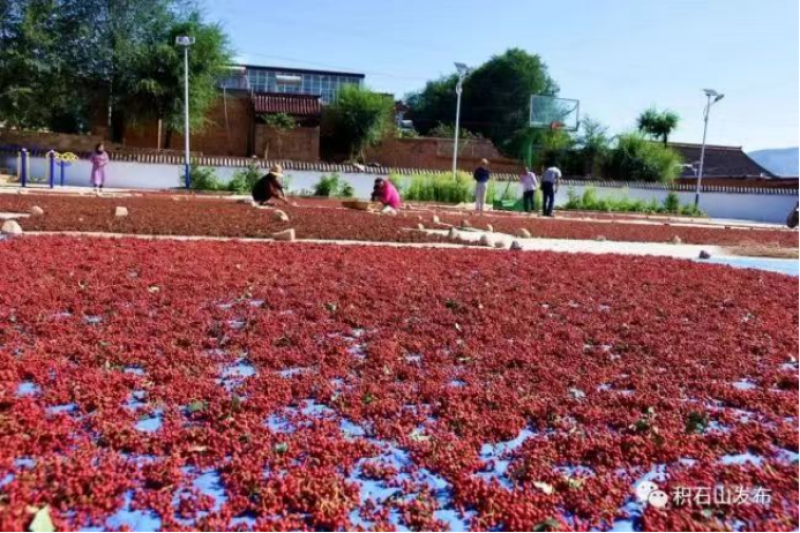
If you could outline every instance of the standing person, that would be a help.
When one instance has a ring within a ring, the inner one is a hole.
[[[559,182],[562,176],[560,169],[553,163],[543,172],[541,188],[543,195],[543,215],[547,217],[552,217],[555,199],[555,193],[558,188]]]
[[[91,181],[95,193],[102,192],[105,183],[106,177],[105,169],[109,163],[109,157],[104,148],[104,144],[102,142],[96,145],[95,150],[90,157],[90,160],[92,164],[91,177]]]
[[[393,214],[399,209],[401,202],[401,197],[396,187],[387,179],[380,177],[375,179],[372,197],[372,202],[379,202],[383,204],[382,213]]]
[[[280,179],[283,175],[281,165],[277,164],[272,166],[268,174],[259,179],[252,188],[252,193],[253,200],[260,205],[267,205],[271,199],[276,198],[289,206],[290,202],[286,198]]]
[[[521,174],[519,179],[523,189],[523,203],[524,211],[529,213],[533,211],[534,205],[534,199],[535,191],[538,187],[538,181],[536,175],[527,167],[525,167],[524,172]]]
[[[475,190],[475,196],[476,212],[483,212],[485,204],[488,185],[491,175],[490,171],[488,169],[488,160],[484,158],[480,162],[479,167],[474,171],[473,176],[476,183]]]

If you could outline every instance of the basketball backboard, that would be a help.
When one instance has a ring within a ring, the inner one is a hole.
[[[530,103],[530,126],[534,128],[557,130],[561,130],[572,132],[579,130],[579,100],[542,95],[532,95]]]

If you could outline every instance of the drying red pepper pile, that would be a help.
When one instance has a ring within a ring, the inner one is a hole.
[[[685,244],[698,244],[731,246],[764,245],[786,248],[798,248],[798,235],[796,231],[766,229],[725,227],[706,225],[688,226],[669,223],[638,223],[632,220],[597,221],[576,220],[569,215],[562,218],[549,219],[497,214],[486,216],[447,214],[439,216],[442,222],[459,225],[466,218],[474,227],[479,228],[491,224],[496,231],[512,234],[517,234],[521,227],[527,229],[533,237],[559,239],[596,240],[600,238],[611,241],[632,242],[672,242],[676,236]]]
[[[601,530],[625,527],[636,530],[796,530],[798,526],[798,336],[797,279],[775,274],[666,259],[605,256],[600,270],[595,256],[455,250],[407,249],[300,244],[118,240],[59,237],[24,237],[0,242],[0,529],[24,530],[45,517],[61,529],[398,529]],[[741,489],[770,498],[739,504],[698,501],[661,509],[637,501],[632,487],[649,478],[669,495],[683,487]]]
[[[435,211],[403,211],[396,217],[383,216],[342,208],[339,201],[312,199],[298,199],[299,207],[280,206],[290,217],[290,222],[276,222],[272,211],[255,209],[250,206],[216,198],[151,194],[119,198],[29,194],[25,195],[0,195],[0,211],[27,213],[34,204],[44,209],[44,215],[18,220],[25,231],[71,231],[137,234],[267,238],[277,231],[295,227],[298,239],[347,240],[387,242],[445,242],[444,237],[415,231],[420,222],[430,229],[445,229],[445,225],[434,225],[432,217]],[[564,239],[604,239],[612,241],[643,242],[671,242],[677,235],[683,243],[692,244],[743,246],[755,244],[789,248],[798,248],[797,231],[647,224],[624,221],[557,219],[542,219],[502,214],[487,216],[463,215],[444,210],[438,213],[442,222],[459,225],[465,217],[478,229],[492,223],[495,231],[516,235],[521,228],[527,228],[534,237]],[[127,206],[130,216],[121,218],[114,217],[115,206]]]
[[[348,240],[390,242],[445,242],[445,238],[414,231],[419,221],[416,215],[389,217],[339,207],[322,208],[314,207],[321,202],[299,200],[300,207],[280,206],[291,218],[288,222],[275,221],[273,210],[257,209],[251,206],[213,198],[172,197],[157,194],[121,198],[50,195],[0,195],[0,211],[26,213],[35,205],[45,210],[42,216],[18,219],[20,224],[25,231],[68,231],[121,233],[126,234],[269,238],[273,233],[295,227],[298,239]],[[125,206],[130,213],[127,217],[114,217],[115,206]]]

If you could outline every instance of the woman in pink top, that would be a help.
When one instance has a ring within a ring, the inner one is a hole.
[[[102,192],[106,178],[105,169],[109,162],[109,158],[108,154],[104,149],[104,143],[100,143],[95,147],[95,152],[91,155],[90,160],[92,164],[91,181],[96,193],[98,190]]]
[[[401,202],[400,194],[394,185],[389,180],[382,178],[376,178],[371,200],[381,202],[384,206],[382,211],[386,212],[399,209]]]

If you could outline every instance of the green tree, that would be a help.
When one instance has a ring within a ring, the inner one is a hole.
[[[559,87],[549,75],[546,65],[538,55],[514,48],[494,57],[474,70],[465,81],[463,88],[461,125],[465,128],[488,138],[507,155],[518,156],[532,144],[540,144],[540,132],[529,129],[530,95],[535,94],[556,95]],[[457,75],[451,76],[428,82],[423,90],[408,97],[407,102],[410,108],[408,116],[424,135],[440,123],[453,124],[455,115]]]
[[[283,157],[282,149],[284,136],[297,127],[297,122],[293,117],[285,113],[276,113],[278,114],[266,115],[262,117],[265,124],[274,130],[277,137],[278,159]],[[270,146],[268,142],[265,148],[264,159],[268,159]]]
[[[323,119],[324,126],[328,134],[338,139],[346,148],[351,160],[363,160],[365,149],[379,142],[383,136],[391,126],[394,103],[392,99],[357,85],[351,84],[342,86],[338,91],[335,101],[324,110]]]
[[[671,133],[677,128],[679,121],[679,116],[674,112],[667,110],[659,112],[654,106],[641,114],[637,120],[637,126],[639,130],[655,139],[661,140],[666,148],[668,144],[668,139]]]
[[[131,84],[125,87],[125,94],[118,99],[124,106],[131,122],[152,118],[158,120],[158,148],[170,146],[172,132],[184,130],[184,99],[183,50],[174,44],[176,36],[189,35],[195,37],[195,44],[191,46],[189,53],[189,102],[191,131],[201,131],[206,124],[206,115],[209,109],[219,97],[217,82],[232,58],[227,38],[218,24],[205,24],[198,12],[193,12],[183,21],[174,21],[160,37],[140,48],[133,58]],[[162,147],[162,125],[167,126]]]
[[[608,134],[608,128],[599,122],[586,115],[581,121],[581,130],[577,140],[577,145],[580,150],[580,154],[583,161],[583,174],[588,175],[595,176],[597,173],[609,151],[611,140]]]
[[[607,159],[604,165],[604,175],[611,179],[625,181],[637,181],[670,183],[679,175],[681,160],[679,154],[670,148],[653,142],[646,138],[639,132],[618,135],[616,144],[609,152]]]

